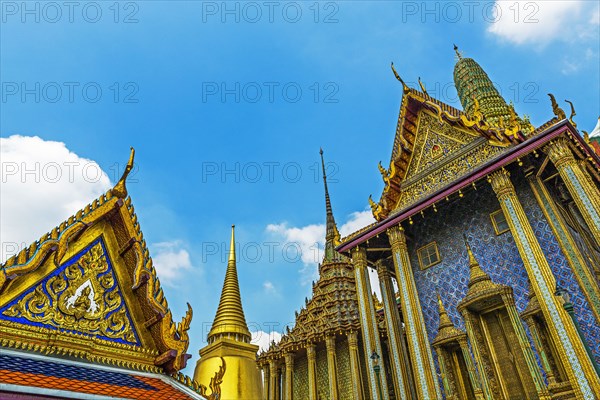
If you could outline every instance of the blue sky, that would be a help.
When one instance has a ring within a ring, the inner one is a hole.
[[[330,190],[336,219],[347,233],[370,220],[366,210],[369,193],[378,198],[382,185],[376,162],[389,160],[402,90],[389,68],[391,60],[405,81],[415,83],[420,76],[430,94],[460,108],[451,80],[455,59],[453,43],[482,66],[520,115],[527,114],[536,126],[553,117],[546,93],[574,101],[579,129],[592,131],[599,115],[599,4],[585,1],[499,2],[394,2],[390,1],[292,2],[213,2],[189,1],[76,2],[71,10],[62,3],[22,2],[2,1],[0,78],[2,86],[0,135],[3,139],[2,239],[4,252],[7,243],[31,242],[117,180],[127,159],[129,146],[135,146],[137,168],[128,185],[145,235],[163,280],[169,302],[178,319],[189,300],[194,309],[190,350],[193,367],[207,331],[202,326],[213,321],[223,280],[230,225],[235,224],[239,243],[238,270],[246,316],[252,331],[282,330],[309,295],[317,264],[310,244],[323,239],[324,205],[318,150],[323,146],[330,176]],[[59,162],[66,159],[96,163],[105,173],[100,180],[80,178],[62,185],[46,186],[20,171],[7,177],[4,164],[18,162]]]

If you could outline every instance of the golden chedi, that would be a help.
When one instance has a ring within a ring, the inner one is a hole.
[[[226,371],[221,384],[221,400],[252,399],[262,399],[262,384],[259,370],[256,363],[256,354],[259,347],[250,343],[251,335],[247,326],[241,302],[236,266],[234,227],[232,226],[231,242],[226,274],[219,305],[212,327],[208,335],[208,345],[200,350],[200,358],[196,366],[194,377],[196,381],[208,384],[219,369],[225,365]]]

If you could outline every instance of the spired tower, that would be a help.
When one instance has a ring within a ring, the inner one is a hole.
[[[487,74],[479,64],[471,58],[463,58],[456,45],[454,47],[458,60],[454,68],[454,79],[455,85],[459,98],[464,110],[467,115],[472,115],[476,107],[475,103],[475,99],[479,102],[479,106],[488,123],[496,126],[505,122],[507,126],[511,112],[510,107],[500,94]]]
[[[200,359],[197,364],[194,374],[194,380],[207,384],[224,363],[226,369],[221,386],[221,400],[254,399],[262,399],[262,384],[259,370],[256,363],[256,354],[259,347],[250,343],[251,335],[247,326],[242,306],[236,266],[234,226],[232,226],[230,250],[224,284],[217,312],[211,329],[208,335],[208,345],[200,350]]]

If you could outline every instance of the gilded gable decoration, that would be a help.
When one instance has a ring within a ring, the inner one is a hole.
[[[80,254],[63,265],[56,271],[0,310],[0,319],[33,324],[55,330],[59,329],[93,335],[106,340],[134,345],[139,345],[140,343],[120,291],[101,239],[98,239]]]

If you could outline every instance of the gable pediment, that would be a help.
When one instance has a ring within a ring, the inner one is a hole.
[[[400,184],[400,193],[398,201],[391,214],[395,214],[461,178],[478,166],[503,152],[506,147],[493,145],[485,138],[475,131],[470,131],[463,127],[454,126],[425,109],[420,109],[412,154],[404,178]]]
[[[100,340],[137,346],[141,346],[141,342],[119,285],[119,281],[102,237],[98,237],[72,257],[0,308],[0,319],[36,326],[52,330],[63,331],[98,338]]]

